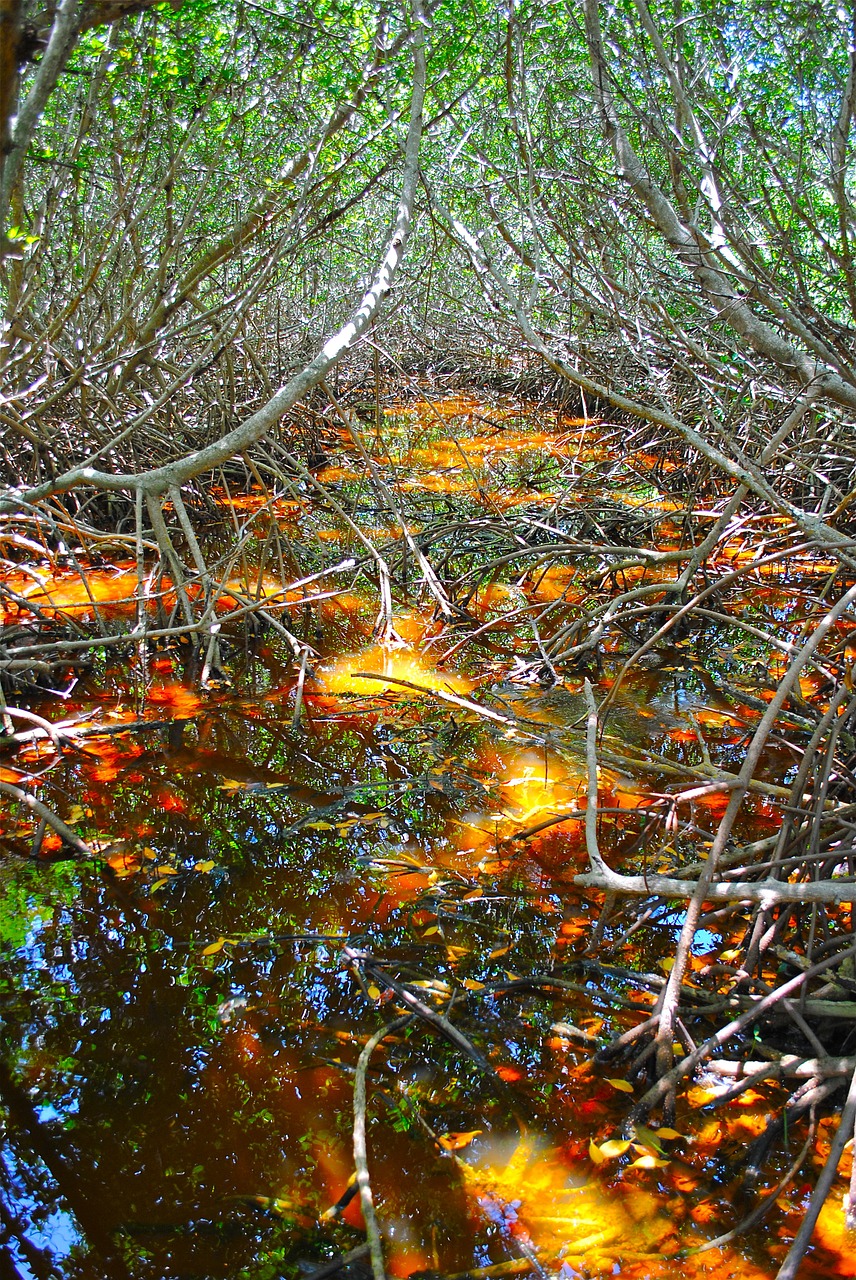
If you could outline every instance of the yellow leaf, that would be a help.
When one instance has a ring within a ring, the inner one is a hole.
[[[108,859],[108,863],[117,878],[126,878],[133,875],[141,870],[141,864],[130,855],[119,855],[113,858]]]
[[[158,891],[171,881],[166,877],[156,881],[151,885],[150,892],[153,893]]]
[[[210,872],[215,867],[215,863],[212,859],[207,861],[197,862],[194,866],[194,871],[202,873]]]
[[[465,979],[462,984],[467,990],[476,991],[485,990],[485,984],[473,979]]]
[[[434,980],[420,980],[410,983],[411,986],[424,990],[444,998],[450,996],[450,987],[446,982]]]
[[[170,866],[165,865],[156,867],[156,873],[160,876],[171,876],[177,874],[177,870]]]
[[[635,1129],[636,1149],[642,1151],[646,1150],[653,1151],[661,1156],[666,1154],[659,1142],[656,1134],[648,1128],[642,1125],[638,1125]]]
[[[496,949],[489,954],[489,959],[493,959],[498,958],[508,953],[511,949],[511,943],[501,948]]]
[[[333,824],[323,821],[316,821],[304,824],[306,829],[319,830],[333,830]]]
[[[522,980],[520,976],[508,970],[504,970],[505,976],[511,981],[520,981]]]
[[[210,944],[203,949],[201,954],[204,956],[212,955],[217,953],[223,949],[226,941],[225,937],[220,936],[214,943]]]
[[[81,821],[86,816],[84,808],[79,804],[73,806],[68,815],[67,822],[70,823],[76,823]]]
[[[483,896],[483,891],[481,888],[477,888],[464,895],[462,901],[467,902],[477,900]]]
[[[632,1093],[633,1091],[633,1087],[627,1080],[612,1078],[607,1078],[605,1082],[621,1092]]]
[[[650,1154],[646,1153],[635,1160],[627,1167],[646,1169],[664,1168],[668,1165],[669,1161],[665,1159],[660,1159]]]
[[[674,957],[668,957],[657,961],[658,965],[665,973],[670,973],[674,965]]]
[[[470,949],[466,947],[447,945],[446,951],[447,959],[451,962],[456,962],[468,954]]]
[[[685,1136],[672,1128],[664,1127],[656,1130],[655,1133],[658,1138],[667,1140],[680,1139]]]
[[[155,851],[149,847],[145,847],[142,852],[144,857],[149,861],[156,860],[157,856]]]
[[[608,1159],[616,1158],[622,1155],[628,1150],[631,1145],[630,1140],[619,1140],[615,1139],[601,1143],[600,1150],[603,1156]]]
[[[423,937],[427,937],[435,935],[440,932],[438,925],[432,925],[423,931]]]
[[[379,988],[375,984],[370,984],[367,988],[367,994],[372,1000],[376,1000],[380,998],[381,992]]]
[[[471,1144],[475,1137],[483,1131],[481,1130],[461,1132],[451,1132],[443,1135],[439,1135],[437,1139],[438,1145],[447,1151],[454,1151],[462,1149]]]
[[[589,1154],[590,1158],[595,1165],[600,1165],[604,1163],[606,1159],[606,1157],[599,1146],[592,1140],[590,1140],[589,1149]]]

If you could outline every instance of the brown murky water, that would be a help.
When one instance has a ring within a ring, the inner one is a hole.
[[[236,651],[216,688],[200,691],[178,650],[150,654],[143,668],[109,657],[65,696],[34,706],[42,715],[86,722],[88,735],[60,754],[43,742],[2,760],[1,778],[31,786],[101,852],[95,864],[66,860],[51,835],[30,859],[31,825],[10,810],[3,815],[0,896],[2,1058],[0,1092],[6,1139],[0,1162],[0,1232],[18,1277],[263,1280],[305,1274],[364,1240],[357,1200],[326,1220],[352,1176],[352,1087],[360,1046],[397,1012],[393,981],[404,981],[469,1037],[493,1068],[485,1072],[459,1047],[415,1023],[375,1052],[369,1078],[369,1161],[392,1276],[500,1265],[565,1275],[772,1277],[792,1235],[807,1188],[799,1183],[756,1235],[686,1260],[675,1255],[715,1237],[747,1212],[734,1193],[743,1151],[779,1098],[772,1084],[711,1110],[718,1081],[702,1077],[684,1098],[676,1129],[618,1142],[630,1086],[591,1065],[592,1043],[639,1022],[681,921],[680,906],[665,907],[623,942],[618,921],[609,963],[595,965],[584,952],[598,911],[572,885],[585,860],[581,678],[548,689],[514,679],[532,648],[531,609],[551,604],[550,628],[567,623],[587,589],[573,564],[546,568],[522,559],[472,586],[471,612],[488,623],[483,646],[459,646],[417,598],[400,602],[394,622],[403,646],[384,650],[370,641],[377,602],[358,581],[325,598],[295,597],[290,623],[320,651],[294,724],[298,670],[282,647],[266,638],[243,656]],[[607,482],[614,502],[647,514],[661,546],[676,545],[680,504],[656,488],[669,463],[642,455],[620,456],[607,428],[451,396],[431,412],[407,404],[388,409],[375,450],[407,499],[414,530],[458,516],[457,572],[477,563],[466,527],[554,507],[570,475],[580,496]],[[771,669],[764,647],[716,629],[667,650],[621,685],[606,741],[624,761],[602,777],[602,843],[614,861],[643,847],[667,779],[645,756],[653,750],[679,765],[700,761],[700,732],[715,764],[739,766]],[[824,566],[801,564],[752,581],[757,623],[796,630]],[[269,505],[252,493],[232,505],[286,523],[296,539],[346,556],[349,535],[306,500]],[[320,476],[348,497],[361,522],[392,551],[401,537],[344,450]],[[84,617],[93,607],[78,579],[30,564],[12,584],[46,609]],[[830,1209],[804,1274],[856,1275],[848,1245]],[[121,618],[137,578],[132,566],[117,561],[90,576],[105,618]],[[693,801],[694,831],[679,838],[675,856],[690,857],[715,826],[728,795],[714,791]],[[764,836],[780,821],[775,794],[750,798],[739,835]],[[770,749],[763,774],[773,785],[789,780],[795,753],[783,742]],[[517,730],[467,711],[462,698],[521,719]],[[624,658],[617,644],[599,672],[599,697],[607,693]],[[693,964],[702,970],[723,937],[701,934]],[[346,946],[374,959],[368,980],[347,964]],[[722,556],[733,564],[752,549],[736,541]],[[747,703],[722,696],[723,682],[746,692]],[[826,1128],[812,1158],[822,1164]],[[514,836],[553,821],[524,841]]]

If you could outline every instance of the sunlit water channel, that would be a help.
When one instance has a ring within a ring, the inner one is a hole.
[[[517,678],[533,646],[527,610],[554,602],[553,628],[572,617],[584,591],[582,576],[563,564],[534,568],[525,562],[474,587],[470,611],[486,622],[514,610],[514,622],[485,631],[484,644],[459,647],[422,597],[397,601],[393,649],[372,641],[377,601],[364,581],[291,605],[291,624],[319,653],[298,698],[299,671],[286,647],[268,635],[230,657],[210,689],[200,689],[179,650],[150,654],[144,668],[106,657],[66,698],[33,704],[49,718],[90,717],[91,734],[61,757],[45,742],[2,760],[6,781],[44,779],[38,793],[100,850],[96,863],[68,859],[49,835],[37,860],[27,856],[31,825],[7,811],[0,881],[2,1059],[0,1093],[7,1131],[0,1169],[1,1223],[21,1277],[258,1280],[305,1275],[364,1240],[357,1199],[332,1214],[351,1176],[354,1066],[365,1039],[397,1015],[398,995],[383,979],[406,982],[474,1042],[492,1069],[485,1072],[458,1047],[416,1022],[376,1051],[369,1078],[369,1161],[391,1276],[490,1268],[628,1277],[773,1276],[794,1230],[806,1188],[801,1183],[756,1235],[688,1259],[675,1256],[714,1237],[744,1216],[734,1192],[743,1149],[779,1098],[773,1085],[746,1092],[728,1109],[710,1110],[716,1083],[701,1078],[683,1100],[675,1131],[617,1142],[632,1086],[591,1064],[593,1049],[650,1007],[632,974],[662,975],[682,915],[665,907],[623,942],[620,918],[604,935],[618,945],[597,963],[588,952],[599,901],[575,891],[573,875],[585,867],[582,674],[549,688]],[[582,495],[608,480],[612,501],[647,511],[661,545],[676,545],[680,503],[656,487],[657,459],[618,455],[605,426],[456,397],[436,407],[391,406],[374,449],[410,496],[414,530],[452,512],[466,521],[550,510],[570,475]],[[716,764],[738,768],[772,672],[766,652],[725,628],[665,648],[621,684],[605,741],[628,760],[601,776],[602,846],[615,864],[642,848],[648,815],[669,781],[649,762],[652,751],[679,765],[699,762],[702,741]],[[820,566],[795,565],[788,577],[754,578],[751,606],[760,625],[797,628]],[[319,475],[351,500],[363,526],[393,546],[401,529],[383,526],[362,474],[344,449]],[[290,497],[273,513],[306,543],[350,554],[347,530]],[[833,1218],[823,1222],[804,1274],[855,1274]],[[41,605],[83,616],[91,606],[71,572],[61,581],[32,565],[22,591],[42,572]],[[674,855],[690,857],[714,830],[728,795],[715,791],[694,801],[692,837]],[[750,796],[737,835],[758,839],[780,821],[775,796]],[[119,618],[135,578],[127,564],[102,569],[104,614]],[[775,787],[793,776],[794,754],[782,741],[768,751],[763,776]],[[610,690],[626,654],[616,642],[592,676],[599,699]],[[701,933],[694,963],[700,969],[723,938]],[[348,962],[346,947],[376,962],[368,977]],[[465,707],[473,699],[502,717],[490,722]]]

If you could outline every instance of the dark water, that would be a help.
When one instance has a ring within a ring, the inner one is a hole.
[[[217,689],[198,690],[179,651],[150,655],[146,669],[105,662],[63,702],[40,705],[43,715],[91,718],[95,732],[58,756],[45,746],[7,760],[3,777],[40,779],[38,794],[100,851],[97,861],[67,860],[53,840],[29,858],[32,825],[12,810],[4,815],[0,894],[3,1155],[0,1164],[2,1277],[264,1280],[304,1274],[365,1240],[356,1200],[325,1222],[352,1175],[352,1092],[356,1061],[365,1038],[398,1015],[402,982],[470,1039],[489,1069],[418,1019],[375,1051],[369,1077],[369,1160],[391,1275],[455,1272],[535,1257],[548,1272],[658,1276],[774,1276],[788,1234],[787,1215],[746,1241],[683,1262],[671,1256],[716,1235],[743,1215],[733,1191],[743,1147],[779,1099],[772,1085],[719,1114],[699,1113],[704,1094],[684,1099],[676,1137],[593,1160],[590,1144],[616,1139],[631,1096],[590,1064],[593,1043],[635,1024],[646,1005],[634,973],[660,974],[681,921],[680,905],[664,906],[623,942],[630,919],[617,918],[603,938],[616,946],[601,962],[586,954],[599,904],[579,898],[572,875],[585,867],[581,820],[585,785],[579,677],[551,690],[514,681],[513,651],[532,651],[526,625],[494,633],[506,653],[465,651],[438,668],[439,628],[428,611],[402,607],[397,624],[413,645],[386,653],[370,645],[374,601],[361,589],[314,608],[310,626],[319,655],[294,726],[298,669],[283,646],[268,640],[243,655],[235,648]],[[613,861],[645,849],[657,793],[672,785],[643,753],[661,752],[678,765],[700,761],[699,725],[715,763],[738,769],[759,708],[724,700],[723,682],[759,692],[762,650],[723,628],[659,653],[656,666],[628,677],[615,703],[606,744],[629,759],[601,777],[602,844]],[[503,715],[523,717],[516,734],[441,698],[353,678],[368,670],[488,704]],[[799,625],[800,596],[788,582],[759,585],[754,616],[772,625]],[[724,809],[723,794],[698,801],[675,841],[674,858],[693,857]],[[525,597],[546,602],[569,586],[568,576],[494,590],[485,619]],[[775,795],[749,798],[739,836],[762,838],[780,821]],[[447,485],[449,460],[427,436],[432,453],[410,462],[413,485],[438,473]],[[809,1264],[829,1274],[854,1274],[831,1234]],[[764,776],[781,785],[792,775],[795,756],[784,742],[769,751]],[[490,459],[480,444],[472,454],[485,470],[522,465],[520,447]],[[604,697],[623,659],[617,650],[594,676]],[[513,836],[556,815],[567,819],[523,842]],[[573,612],[572,591],[553,615],[556,627]],[[699,955],[723,942],[714,932],[699,937]],[[461,432],[480,429],[462,410]]]

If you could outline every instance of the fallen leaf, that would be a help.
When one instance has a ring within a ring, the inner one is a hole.
[[[508,1083],[512,1083],[517,1082],[523,1079],[523,1073],[519,1068],[507,1066],[500,1066],[495,1069],[495,1073],[499,1078]]]
[[[194,871],[202,873],[210,872],[215,866],[215,862],[211,859],[206,861],[198,862],[194,865]]]
[[[107,864],[118,878],[124,878],[134,874],[141,870],[141,864],[138,860],[135,855],[121,852],[112,856],[107,859]]]
[[[668,1167],[669,1161],[665,1159],[660,1159],[647,1152],[639,1157],[627,1167],[632,1168],[651,1169]]]
[[[439,1145],[446,1151],[455,1151],[460,1150],[471,1144],[475,1137],[484,1131],[478,1130],[463,1132],[452,1132],[438,1136],[437,1140]]]
[[[605,1142],[600,1145],[600,1150],[603,1156],[608,1159],[616,1158],[622,1155],[628,1150],[631,1145],[631,1140],[623,1140],[613,1139]]]
[[[206,956],[215,954],[222,950],[226,941],[225,937],[221,936],[215,942],[210,944],[203,949],[201,955]]]
[[[608,1078],[604,1081],[620,1092],[633,1093],[633,1086],[626,1080],[614,1078]]]

